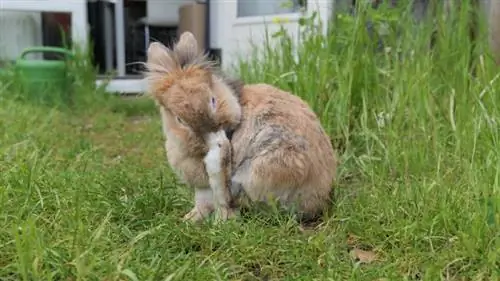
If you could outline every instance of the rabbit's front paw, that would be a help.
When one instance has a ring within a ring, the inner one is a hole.
[[[215,214],[215,222],[218,223],[226,221],[229,219],[235,218],[237,217],[237,213],[236,210],[228,207],[221,207],[220,209],[219,207]]]
[[[209,134],[206,138],[207,143],[209,147],[209,150],[203,160],[204,161],[207,173],[210,176],[220,176],[220,173],[224,171],[224,169],[230,169],[231,153],[231,144],[224,131],[220,131],[218,132]]]
[[[196,207],[195,207],[183,217],[183,221],[199,222],[200,221],[205,218],[207,214],[205,214],[202,212]]]

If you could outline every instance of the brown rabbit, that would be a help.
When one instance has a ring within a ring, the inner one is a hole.
[[[244,198],[254,202],[278,201],[280,205],[289,208],[295,207],[299,215],[308,217],[318,215],[327,207],[333,182],[336,175],[337,160],[331,144],[317,117],[307,104],[296,96],[266,84],[245,85],[226,78],[214,69],[212,64],[198,49],[196,40],[190,32],[184,32],[172,51],[159,43],[153,43],[148,47],[147,78],[149,91],[159,105],[166,139],[166,150],[169,163],[178,176],[195,189],[195,206],[184,218],[197,221],[217,210],[218,218],[223,220],[233,216],[235,210],[230,204]]]

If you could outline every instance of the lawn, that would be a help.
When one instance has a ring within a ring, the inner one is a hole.
[[[453,24],[438,22],[440,35],[433,51],[427,47],[432,24],[412,29],[406,18],[382,10],[370,14],[380,28],[382,15],[389,30],[406,25],[399,37],[384,36],[385,47],[380,49],[368,38],[363,22],[346,16],[336,19],[336,32],[325,37],[305,21],[302,44],[294,50],[286,33],[274,34],[279,46],[269,43],[256,51],[254,56],[238,65],[236,71],[246,83],[265,82],[293,92],[306,100],[318,114],[338,150],[340,165],[335,190],[335,201],[328,213],[317,224],[301,226],[291,216],[269,212],[251,212],[240,219],[217,225],[208,222],[197,225],[182,222],[181,218],[192,206],[192,190],[178,182],[166,163],[159,113],[148,97],[124,98],[108,96],[92,86],[92,71],[87,64],[76,65],[74,102],[68,107],[42,105],[21,99],[15,78],[3,75],[0,89],[0,280],[336,280],[500,280],[500,130],[500,104],[498,71],[487,54],[484,36],[472,54],[465,26],[465,12]],[[475,67],[474,73],[468,68],[471,58]]]

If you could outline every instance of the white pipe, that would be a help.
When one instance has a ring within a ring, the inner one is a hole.
[[[124,11],[123,0],[115,0],[115,38],[116,50],[117,68],[118,76],[126,76],[125,61],[125,36]]]
[[[105,45],[106,43],[105,50],[105,67],[106,71],[111,71],[113,68],[113,52],[114,48],[113,47],[116,43],[113,39],[113,32],[112,28],[113,24],[111,9],[110,5],[107,4],[109,3],[102,3],[105,5],[104,10],[104,31]]]

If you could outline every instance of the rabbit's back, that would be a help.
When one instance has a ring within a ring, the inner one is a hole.
[[[238,189],[243,190],[252,201],[265,201],[271,196],[287,206],[295,204],[303,213],[313,215],[321,211],[328,202],[331,188],[336,172],[336,158],[328,136],[323,129],[317,117],[307,104],[298,97],[266,84],[245,85],[241,92],[240,101],[242,109],[242,119],[239,127],[234,133],[232,139],[233,151],[233,186],[235,194]]]

